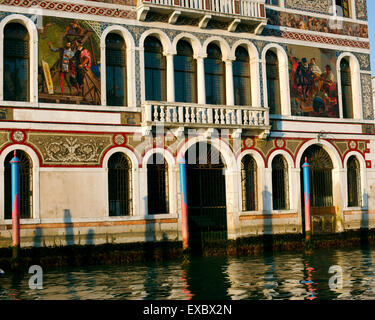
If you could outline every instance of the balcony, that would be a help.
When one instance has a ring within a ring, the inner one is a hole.
[[[185,128],[224,129],[233,129],[232,134],[239,133],[243,131],[251,131],[253,134],[262,136],[269,133],[270,128],[269,123],[269,109],[263,108],[236,106],[204,105],[184,103],[170,103],[155,101],[147,101],[142,106],[142,125],[146,132],[150,132],[153,126],[162,125],[166,128]]]
[[[169,24],[177,24],[180,17],[186,18],[196,22],[200,28],[207,28],[208,24],[212,21],[226,26],[227,30],[232,32],[236,31],[238,25],[241,24],[247,25],[247,29],[256,34],[260,34],[267,22],[265,10],[265,0],[138,0],[137,7],[137,17],[139,21],[146,21],[148,14],[157,14],[167,16]]]

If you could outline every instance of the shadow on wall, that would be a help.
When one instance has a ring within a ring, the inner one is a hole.
[[[68,209],[64,209],[64,219],[65,235],[65,239],[66,245],[74,245],[74,237],[73,226],[71,218],[70,210]]]
[[[265,251],[272,251],[273,249],[273,227],[272,222],[273,224],[273,219],[271,218],[263,218],[263,243]],[[268,187],[266,185],[265,188],[263,192],[262,193],[263,204],[269,203],[267,204],[271,205],[272,197],[271,193],[268,191]],[[269,212],[265,212],[265,216],[270,215],[271,217],[271,212],[270,208],[266,210],[263,211],[267,211]]]
[[[33,243],[33,247],[41,247],[42,245],[43,232],[42,228],[38,227],[37,227],[34,232]]]
[[[361,227],[360,232],[361,242],[361,246],[368,246],[369,244],[369,240],[368,236],[369,230],[369,213],[368,209],[366,210],[362,210],[361,215],[361,223],[360,227]],[[367,193],[365,192],[363,196],[363,207],[368,208],[368,203],[369,197]]]

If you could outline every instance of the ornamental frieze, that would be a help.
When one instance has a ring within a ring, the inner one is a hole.
[[[362,20],[367,20],[367,7],[366,0],[356,0],[356,13],[357,19]]]
[[[0,149],[1,149],[7,144],[10,142],[10,136],[9,132],[0,131]]]
[[[305,11],[328,14],[331,6],[332,2],[331,0],[315,0],[311,1],[301,0],[285,0],[285,6],[286,8],[297,9]]]
[[[364,119],[371,120],[375,119],[374,118],[374,114],[373,97],[372,93],[371,76],[370,74],[361,74],[361,81],[362,95],[363,111],[363,115]]]
[[[41,154],[42,165],[100,165],[101,159],[104,152],[113,144],[112,135],[99,135],[89,134],[83,135],[61,134],[29,133],[27,142],[39,150],[40,156]]]

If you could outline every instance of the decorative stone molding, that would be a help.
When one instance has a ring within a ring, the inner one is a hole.
[[[366,20],[368,19],[367,12],[367,5],[366,0],[356,0],[356,15],[358,20]]]
[[[363,115],[364,119],[371,120],[375,119],[374,118],[374,114],[373,97],[372,93],[371,76],[370,74],[361,74],[361,85],[362,91],[363,111]]]
[[[328,14],[331,4],[331,0],[320,0],[308,1],[308,5],[305,0],[285,0],[285,6],[286,8],[297,9],[305,11],[320,13]]]

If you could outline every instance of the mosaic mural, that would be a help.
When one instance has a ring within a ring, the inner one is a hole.
[[[336,64],[337,60],[335,51],[316,48],[288,45],[287,49],[289,64],[291,103],[292,115],[318,117],[329,117],[334,118],[339,117],[338,99],[337,78]]]
[[[304,30],[344,35],[360,37],[364,38],[368,38],[368,26],[363,24],[359,24],[351,23],[345,21],[340,24],[332,23],[332,21],[328,19],[314,17],[310,16],[277,11],[275,10],[267,9],[268,24],[276,26],[282,26]]]
[[[100,82],[100,24],[96,22],[58,18],[54,17],[43,17],[43,28],[38,30],[39,38],[39,72],[38,76],[39,92],[39,102],[84,104],[101,105]]]
[[[285,0],[285,7],[288,8],[299,9],[312,12],[325,13],[329,13],[329,11],[331,4],[331,0],[318,0],[308,1],[308,6],[306,2],[306,0]]]
[[[368,19],[367,14],[367,7],[366,0],[356,0],[356,11],[357,19],[362,20],[366,20]]]

